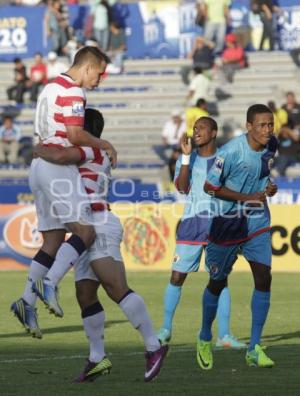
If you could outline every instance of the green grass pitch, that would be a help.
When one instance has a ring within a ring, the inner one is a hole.
[[[193,274],[188,278],[183,290],[181,302],[175,316],[173,336],[170,351],[161,374],[153,383],[145,384],[143,380],[144,366],[143,345],[138,333],[129,326],[120,310],[100,291],[101,300],[106,312],[106,351],[113,364],[111,375],[98,378],[94,383],[84,384],[75,384],[71,382],[82,369],[88,349],[81,323],[80,314],[75,298],[72,273],[67,276],[61,285],[61,302],[65,312],[64,319],[53,318],[39,303],[39,320],[44,336],[42,340],[33,339],[24,333],[23,329],[9,311],[9,307],[12,301],[22,294],[26,272],[1,272],[0,295],[0,395],[42,395],[121,395],[156,395],[259,395],[291,395],[295,396],[300,394],[300,341],[299,296],[300,274],[274,274],[271,309],[264,332],[263,344],[268,346],[268,353],[276,362],[274,369],[259,369],[247,367],[244,360],[245,351],[217,350],[214,355],[214,368],[210,371],[202,371],[197,365],[195,353],[195,343],[201,318],[201,295],[207,279],[207,274]],[[248,341],[250,328],[250,301],[252,290],[252,281],[250,273],[233,273],[230,279],[232,299],[232,333],[244,340]],[[128,274],[129,285],[144,297],[156,328],[161,324],[163,292],[170,274],[164,272],[147,273],[133,272]]]

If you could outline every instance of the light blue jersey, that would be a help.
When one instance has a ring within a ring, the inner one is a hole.
[[[207,177],[207,182],[210,186],[212,190],[217,190],[224,186],[237,192],[248,194],[264,191],[269,181],[270,170],[277,147],[277,139],[273,136],[264,150],[259,152],[255,151],[249,146],[246,133],[230,141],[219,150],[215,161]],[[249,205],[241,204],[231,201],[227,201],[213,198],[213,210],[215,214],[210,227],[209,236],[209,240],[221,244],[230,244],[244,241],[262,232],[268,231],[270,227],[270,215],[267,203],[264,204],[262,208],[249,208]]]
[[[215,161],[215,155],[210,157],[201,157],[195,149],[191,154],[189,169],[190,169],[190,178],[189,189],[187,193],[184,211],[180,224],[177,230],[177,243],[188,243],[201,244],[206,243],[208,227],[211,210],[211,196],[205,193],[203,189],[208,172]],[[181,155],[177,161],[174,179],[175,185],[177,185],[177,180],[182,163],[181,158]]]

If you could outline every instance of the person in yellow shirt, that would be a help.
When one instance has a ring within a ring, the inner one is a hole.
[[[207,103],[204,98],[199,98],[201,99],[198,99],[195,106],[191,107],[186,110],[186,121],[187,135],[191,137],[193,136],[193,127],[197,119],[198,119],[205,116],[209,116],[209,114],[207,110]]]
[[[274,117],[274,132],[277,136],[279,134],[283,126],[286,126],[288,123],[288,115],[287,111],[282,108],[277,108],[275,102],[273,101],[269,101],[268,104],[268,106],[273,113]]]

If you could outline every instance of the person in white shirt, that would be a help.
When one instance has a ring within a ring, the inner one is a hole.
[[[57,55],[54,51],[50,51],[48,54],[47,59],[48,59],[47,64],[47,78],[49,82],[56,78],[57,76],[66,71],[68,67],[63,63],[59,61]]]
[[[189,86],[189,89],[187,97],[187,101],[189,102],[190,106],[194,106],[199,98],[202,98],[206,100],[208,99],[210,89],[211,85],[211,81],[204,75],[202,73],[202,69],[199,67],[195,67],[194,70],[195,75],[191,82]]]
[[[183,118],[182,113],[179,109],[174,109],[171,114],[172,118],[167,121],[164,126],[162,133],[162,137],[163,143],[162,145],[154,146],[155,151],[162,160],[166,163],[168,163],[169,159],[166,154],[167,151],[173,150],[179,147],[180,137],[185,133],[186,129],[186,124]]]

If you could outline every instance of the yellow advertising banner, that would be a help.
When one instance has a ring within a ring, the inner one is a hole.
[[[183,211],[183,205],[178,203],[163,203],[159,204],[153,203],[121,203],[112,205],[112,210],[121,220],[124,230],[123,242],[121,248],[126,268],[132,270],[170,270],[172,265],[175,246],[175,240],[176,228]],[[26,268],[41,245],[43,239],[37,229],[37,220],[34,206],[10,205],[0,205],[0,269],[19,269]],[[271,205],[272,228],[273,270],[278,271],[300,271],[300,205]],[[249,270],[248,264],[241,256],[235,265],[234,270]]]

